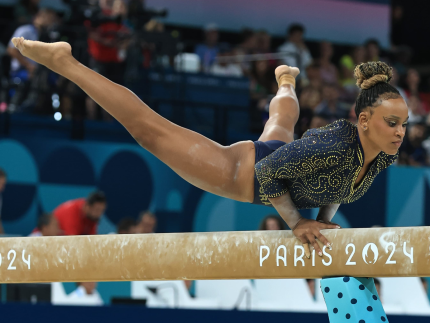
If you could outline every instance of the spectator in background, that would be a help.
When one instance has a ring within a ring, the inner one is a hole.
[[[60,231],[58,223],[58,221],[53,214],[44,214],[38,218],[37,228],[29,235],[29,237],[48,236],[56,236],[60,235]]]
[[[321,115],[314,115],[312,119],[311,120],[309,129],[313,129],[322,127],[327,125],[330,123],[325,116]]]
[[[97,231],[97,225],[106,208],[106,199],[104,193],[98,191],[90,194],[86,199],[82,198],[68,201],[58,206],[53,212],[58,221],[60,228],[64,235],[94,235]]]
[[[269,215],[264,218],[260,224],[259,229],[260,230],[286,230],[284,222],[285,223],[280,216],[276,215]]]
[[[214,63],[219,51],[219,43],[218,45],[219,35],[217,25],[213,23],[207,24],[204,30],[205,40],[203,44],[197,45],[195,49],[195,53],[199,56],[201,64],[201,70],[206,73],[208,73],[211,67]]]
[[[131,52],[129,51],[128,55],[127,64],[134,70],[136,66],[141,64],[144,68],[149,68],[155,66],[162,66],[166,67],[170,65],[170,60],[169,55],[161,52],[162,45],[155,43],[152,41],[146,41],[144,36],[140,41],[140,51],[138,47],[134,46]],[[165,25],[162,23],[152,18],[149,22],[145,24],[144,28],[145,32],[152,34],[158,34],[160,39],[165,38],[168,34],[165,30]],[[140,70],[136,70],[135,73],[139,74]],[[134,61],[133,66],[129,61]],[[135,56],[133,59],[133,50]],[[143,55],[143,63],[141,59]],[[164,42],[164,40],[160,42]]]
[[[268,118],[268,110],[271,100],[276,94],[278,89],[277,84],[273,77],[273,69],[269,66],[269,62],[266,60],[262,60],[258,61],[253,61],[251,65],[250,82],[250,125],[251,131],[259,132],[263,129],[264,125]]]
[[[411,68],[407,70],[406,79],[406,92],[408,96],[417,95],[419,95],[419,90],[421,79],[419,74],[417,70]]]
[[[240,44],[235,48],[236,55],[240,56],[254,54],[257,49],[257,35],[252,29],[248,28],[243,28],[240,35],[241,40]],[[240,64],[242,68],[244,75],[250,76],[251,71],[251,63],[248,61],[244,61],[239,59]]]
[[[157,219],[155,215],[149,211],[143,211],[139,216],[136,227],[136,233],[146,234],[147,233],[154,233],[156,228],[157,223]]]
[[[287,54],[283,60],[283,63],[287,65],[300,68],[301,74],[299,74],[299,78],[305,79],[307,78],[306,71],[306,67],[312,63],[312,57],[309,51],[304,42],[303,37],[305,30],[303,26],[299,24],[294,24],[289,27],[287,35],[287,41],[282,45],[278,48],[278,52],[286,52]]]
[[[96,290],[97,284],[96,282],[82,282],[77,284],[77,289],[71,293],[68,297],[69,300],[76,301],[82,301],[82,305],[102,306],[104,304],[102,299],[98,291]]]
[[[118,223],[117,228],[117,233],[120,234],[131,234],[136,233],[136,220],[130,217],[126,217],[128,218],[124,218]]]
[[[124,78],[126,51],[130,42],[130,30],[120,20],[112,18],[120,16],[126,17],[126,7],[123,0],[99,0],[99,7],[104,17],[96,20],[86,21],[86,26],[88,29],[88,49],[90,56],[89,67],[101,75],[118,84],[123,84]],[[96,103],[92,99],[88,97],[86,102],[87,110],[87,117],[90,119],[98,119],[101,113],[103,119],[108,120],[112,119],[110,115],[98,108]]]
[[[369,39],[365,44],[365,49],[366,53],[365,60],[366,62],[371,61],[380,61],[380,49],[379,42],[375,39]]]
[[[394,50],[394,57],[392,65],[394,69],[395,67],[401,76],[405,75],[407,72],[408,67],[410,64],[412,56],[412,49],[406,45],[401,45],[396,48],[392,49]]]
[[[330,123],[342,118],[348,118],[350,110],[350,105],[344,103],[339,101],[340,93],[337,84],[326,84],[323,86],[322,97],[322,101],[315,109],[315,113],[327,119]]]
[[[300,111],[298,120],[295,126],[294,133],[294,138],[297,139],[301,138],[306,131],[310,128],[310,124],[312,119],[314,116],[314,112],[312,109],[306,108],[300,108]]]
[[[411,68],[407,70],[406,79],[406,86],[405,91],[409,99],[413,96],[415,96],[419,98],[419,99],[422,103],[422,107],[426,113],[430,112],[430,107],[429,98],[427,94],[421,92],[420,89],[421,82],[421,78],[417,70]]]
[[[414,95],[410,97],[409,97],[407,103],[408,101],[408,106],[409,110],[408,115],[409,116],[408,123],[411,125],[418,123],[423,121],[425,114],[426,116],[426,111],[424,110],[423,105],[419,97]]]
[[[305,132],[310,128],[311,121],[314,116],[314,112],[316,107],[320,104],[322,100],[321,91],[314,87],[309,85],[302,90],[299,96],[299,101],[300,111],[299,118],[296,124],[295,129],[295,136],[297,139],[302,137]]]
[[[308,86],[303,89],[300,94],[299,99],[300,108],[301,110],[305,109],[309,109],[313,111],[314,111],[317,106],[321,103],[322,99],[321,91],[317,88],[311,87],[313,86]]]
[[[256,33],[256,47],[254,51],[254,53],[259,54],[263,54],[272,53],[272,36],[265,30],[261,30]],[[279,61],[276,59],[270,59],[269,61],[268,59],[269,66],[274,70],[279,65]]]
[[[221,59],[221,60],[215,62],[210,68],[210,74],[217,76],[236,77],[243,77],[243,72],[241,66],[235,62],[231,61],[222,60],[222,58],[234,56],[231,50],[227,45],[223,45],[225,46],[220,46],[217,57]]]
[[[425,123],[416,123],[409,128],[406,134],[404,141],[399,150],[399,156],[398,163],[400,164],[414,166],[425,166],[429,165],[429,161],[428,156],[426,150],[423,145],[423,141],[425,140],[426,132],[426,127]]]
[[[31,24],[36,14],[38,13],[40,0],[21,0],[15,5],[14,10],[14,17],[16,21],[19,25],[30,24]]]
[[[29,40],[38,40],[40,32],[44,28],[48,27],[56,22],[58,18],[56,12],[52,10],[48,9],[40,9],[35,16],[31,23],[18,27],[13,34],[12,38],[15,37],[23,37]],[[24,80],[28,79],[33,73],[36,67],[36,63],[30,59],[26,58],[20,54],[11,41],[10,41],[8,45],[7,53],[12,57],[11,64],[11,78],[18,77],[25,71],[27,75]]]
[[[256,44],[255,53],[263,53],[261,54],[267,53],[271,53],[271,45],[272,39],[270,34],[265,30],[261,30],[256,33]]]
[[[323,81],[321,76],[321,72],[320,65],[317,63],[313,63],[306,67],[306,69],[307,79],[302,81],[301,84],[304,88],[310,87],[319,91],[323,90],[322,89]]]
[[[359,89],[356,85],[356,81],[354,77],[354,71],[355,67],[365,61],[365,51],[363,46],[357,46],[352,50],[350,55],[345,55],[341,57],[339,65],[340,69],[340,83],[342,87],[341,96],[342,100],[349,103],[353,104],[354,103],[359,92]]]
[[[251,99],[258,100],[264,98],[272,92],[272,87],[274,70],[270,68],[269,64],[267,60],[262,60],[258,61],[253,61],[251,65],[250,85],[250,89]]]
[[[332,62],[333,53],[333,45],[329,42],[325,41],[320,43],[320,56],[318,61],[320,68],[321,78],[323,82],[328,83],[337,84],[339,76],[338,71],[336,67]]]
[[[2,192],[4,191],[7,181],[7,176],[6,172],[2,169],[0,167],[0,234],[4,234],[4,231],[3,226],[1,221],[2,209],[3,200],[2,196]]]
[[[341,81],[341,85],[348,88],[358,89],[356,85],[356,81],[354,77],[354,70],[356,66],[364,62],[366,58],[366,52],[363,46],[357,46],[353,48],[353,49],[350,55],[345,55],[341,57],[340,62],[340,66],[341,76],[340,74]]]
[[[273,80],[268,83],[269,90],[267,95],[260,95],[255,92],[253,94],[251,91],[250,117],[250,129],[252,132],[261,133],[266,123],[269,118],[269,109],[271,100],[275,97],[278,90],[277,81]]]
[[[408,97],[405,91],[398,85],[399,81],[399,74],[396,68],[393,68],[392,71],[392,78],[390,82],[390,84],[398,90],[401,96],[402,96],[406,103],[408,103]]]
[[[239,45],[236,48],[236,53],[239,55],[248,55],[253,54],[256,52],[257,48],[257,34],[252,29],[248,28],[244,28],[241,30],[240,37],[241,41]]]
[[[16,91],[13,93],[9,108],[10,111],[14,111],[24,100],[27,96],[30,84],[30,80],[33,76],[38,65],[33,61],[21,55],[21,54],[15,47],[11,41],[8,44],[7,52],[12,59],[11,61],[10,76],[13,83],[18,85]],[[32,24],[29,24],[18,27],[13,34],[12,38],[15,37],[23,37],[29,40],[38,40],[41,32],[44,28],[48,28],[56,23],[58,19],[56,12],[50,9],[40,9],[34,18]]]

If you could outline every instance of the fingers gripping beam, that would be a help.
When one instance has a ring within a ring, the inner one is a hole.
[[[209,233],[183,233],[165,234],[78,236],[21,238],[0,238],[0,283],[41,282],[120,281],[145,280],[220,279],[295,278],[314,278],[332,276],[378,277],[413,276],[430,276],[430,267],[429,242],[430,227],[415,227],[413,228],[386,228],[325,230],[321,232],[333,243],[332,250],[323,246],[323,256],[319,257],[313,250],[309,259],[305,256],[305,251],[299,240],[294,237],[290,231],[225,232]]]

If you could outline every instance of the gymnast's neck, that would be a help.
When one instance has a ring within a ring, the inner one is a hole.
[[[364,164],[365,166],[370,164],[374,161],[381,151],[379,147],[369,139],[366,132],[358,125],[357,124],[357,129],[360,141],[363,149],[364,155]]]

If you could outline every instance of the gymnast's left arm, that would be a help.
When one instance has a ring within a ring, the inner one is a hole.
[[[332,219],[336,213],[340,205],[341,204],[330,204],[328,205],[320,206],[318,215],[316,219],[317,221],[328,224],[336,224],[331,222]]]

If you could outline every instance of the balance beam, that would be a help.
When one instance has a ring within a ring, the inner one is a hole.
[[[243,279],[298,278],[316,278],[336,276],[379,277],[430,276],[430,227],[412,227],[410,228],[386,228],[323,230],[322,232],[333,244],[332,250],[324,246],[322,258],[313,251],[310,259],[306,258],[301,244],[290,231],[278,231],[187,233],[133,235],[67,236],[58,237],[0,238],[0,283],[59,282],[159,280]]]

